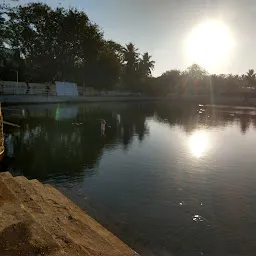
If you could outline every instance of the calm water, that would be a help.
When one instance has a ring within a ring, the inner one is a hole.
[[[19,120],[22,129],[6,134],[6,156],[0,168],[9,170],[15,175],[24,175],[29,178],[35,178],[55,186],[138,252],[145,256],[156,255],[255,255],[256,247],[255,239],[256,233],[256,110],[235,108],[210,108],[205,106],[151,103],[97,103],[99,104],[22,106],[26,118]],[[100,118],[107,121],[105,132],[101,131]]]

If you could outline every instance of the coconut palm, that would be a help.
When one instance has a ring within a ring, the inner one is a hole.
[[[127,44],[123,51],[124,69],[124,74],[123,79],[126,86],[128,88],[132,90],[137,90],[137,88],[136,88],[138,84],[137,74],[139,58],[139,53],[137,52],[138,50],[135,46],[134,44],[130,43],[128,44]]]
[[[137,67],[139,56],[138,49],[136,48],[134,44],[130,43],[126,45],[126,48],[124,48],[124,60],[127,68],[135,71]]]
[[[256,75],[253,69],[251,69],[247,72],[246,76],[247,74],[247,77],[250,77],[255,78],[256,76]]]
[[[154,69],[155,61],[151,60],[152,56],[149,55],[147,51],[146,53],[143,54],[142,59],[140,59],[139,66],[140,71],[142,76],[147,77],[151,76],[152,74],[152,70]]]
[[[248,82],[248,86],[253,86],[251,87],[255,86],[256,78],[256,74],[253,69],[251,69],[247,72],[246,77],[246,78]]]

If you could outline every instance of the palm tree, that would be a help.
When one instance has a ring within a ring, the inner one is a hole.
[[[130,43],[126,45],[126,48],[124,48],[124,60],[127,68],[131,70],[135,71],[137,67],[139,55],[138,50],[139,49],[135,48],[135,45],[131,43]]]
[[[247,72],[246,77],[246,78],[248,82],[248,86],[254,87],[255,86],[256,78],[256,74],[253,69],[251,69]]]
[[[123,51],[124,69],[124,77],[123,75],[124,82],[127,87],[128,88],[132,90],[137,90],[137,88],[136,88],[138,83],[137,74],[138,65],[139,57],[138,49],[136,48],[134,44],[130,43],[128,44],[127,44]]]
[[[154,69],[155,61],[151,60],[152,56],[149,55],[147,51],[146,53],[143,54],[142,58],[139,63],[139,68],[142,76],[147,77],[151,76],[152,74],[152,70]]]
[[[256,74],[255,74],[253,69],[250,69],[247,73],[247,77],[251,77],[255,78],[256,76]]]

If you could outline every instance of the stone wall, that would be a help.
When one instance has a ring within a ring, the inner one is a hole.
[[[57,96],[56,91],[56,86],[55,84],[43,83],[29,83],[29,89],[28,87],[26,83],[26,82],[6,81],[0,81],[0,94],[5,95],[34,95],[47,96],[45,95],[53,96]],[[115,90],[104,91],[106,90],[99,91],[91,87],[85,87],[78,86],[78,90],[79,96],[119,96],[123,97],[128,96],[139,96],[142,94],[138,93],[127,92]]]
[[[55,84],[39,83],[29,83],[29,88],[26,83],[27,82],[23,82],[9,81],[1,81],[0,84],[0,92],[1,94],[12,95],[46,95],[48,90],[48,95],[52,95],[52,96],[56,95],[56,88]]]

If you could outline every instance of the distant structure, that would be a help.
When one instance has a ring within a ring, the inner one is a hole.
[[[56,86],[56,95],[59,96],[76,96],[80,95],[78,93],[78,89],[76,84],[75,83],[65,82],[59,82],[57,81],[55,82]]]

